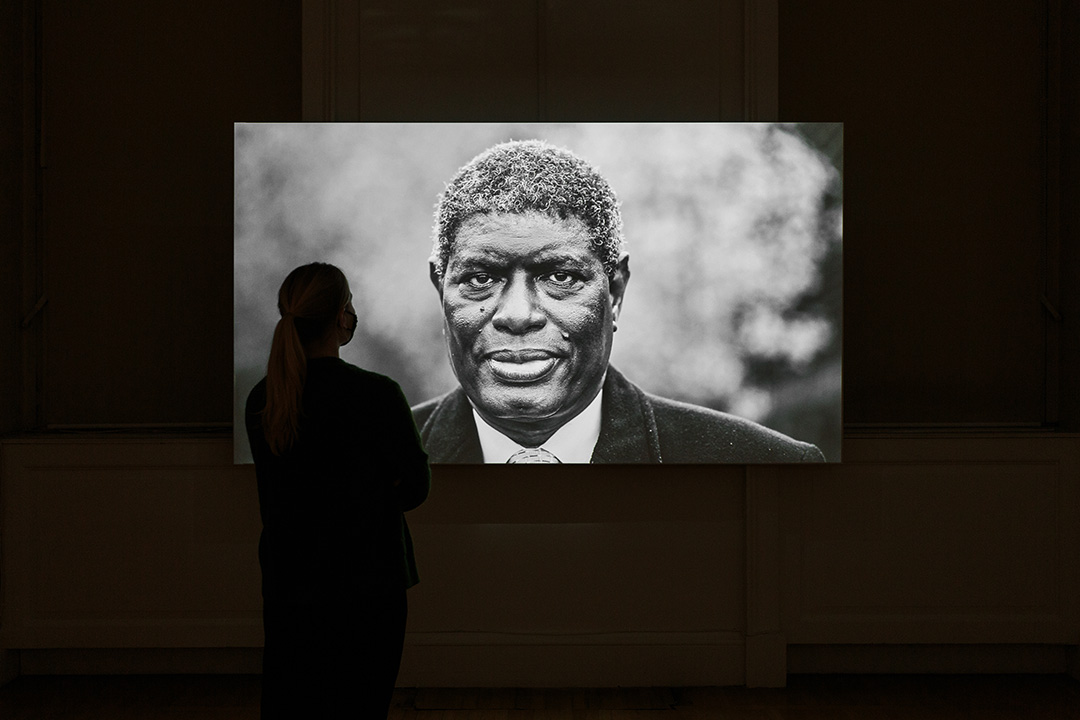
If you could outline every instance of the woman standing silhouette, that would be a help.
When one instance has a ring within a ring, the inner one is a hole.
[[[255,464],[263,529],[259,543],[265,640],[263,667],[262,718],[339,717],[386,718],[400,663],[407,614],[406,589],[418,582],[411,538],[403,513],[425,501],[430,487],[430,469],[407,402],[395,381],[341,361],[338,348],[351,340],[358,324],[346,278],[338,267],[314,262],[291,271],[278,292],[280,318],[274,333],[266,375],[251,392],[246,402],[246,426]]]

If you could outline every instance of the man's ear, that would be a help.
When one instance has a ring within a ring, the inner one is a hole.
[[[432,260],[429,260],[429,278],[439,295],[441,300],[443,293],[443,277],[436,272],[436,264],[433,258]]]
[[[617,320],[622,307],[625,291],[630,277],[629,260],[629,253],[623,252],[616,266],[615,272],[609,283],[609,289],[612,306],[612,316],[613,320]]]

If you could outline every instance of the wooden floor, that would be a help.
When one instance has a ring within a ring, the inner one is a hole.
[[[530,718],[676,720],[691,718],[714,718],[730,720],[1003,720],[1080,719],[1080,683],[1064,676],[1026,675],[994,676],[817,676],[790,676],[787,689],[749,690],[745,688],[496,689],[398,689],[390,715],[393,719],[442,720]],[[239,675],[175,676],[23,676],[0,689],[0,720],[50,720],[55,718],[95,720],[257,719],[258,715],[260,677]]]

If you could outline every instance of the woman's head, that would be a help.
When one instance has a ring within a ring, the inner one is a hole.
[[[351,304],[351,295],[348,283],[343,272],[335,266],[327,263],[315,262],[295,268],[283,281],[278,294],[278,308],[282,320],[294,325],[298,338],[304,347],[312,349],[344,334],[340,331],[347,331],[348,337],[337,345],[346,344],[355,328],[355,316]]]
[[[279,456],[293,445],[298,434],[303,388],[309,358],[331,355],[336,356],[338,347],[351,341],[357,323],[348,283],[343,272],[334,265],[317,262],[297,267],[283,281],[278,294],[278,309],[281,316],[275,329],[267,369],[267,402],[262,419],[264,432],[272,451]]]

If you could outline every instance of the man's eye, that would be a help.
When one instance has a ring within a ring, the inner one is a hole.
[[[568,286],[574,283],[577,278],[571,273],[564,271],[556,271],[547,275],[547,279],[556,285],[563,286]]]
[[[478,273],[467,278],[465,282],[468,288],[480,290],[488,288],[494,284],[495,280],[492,276],[482,273]]]

